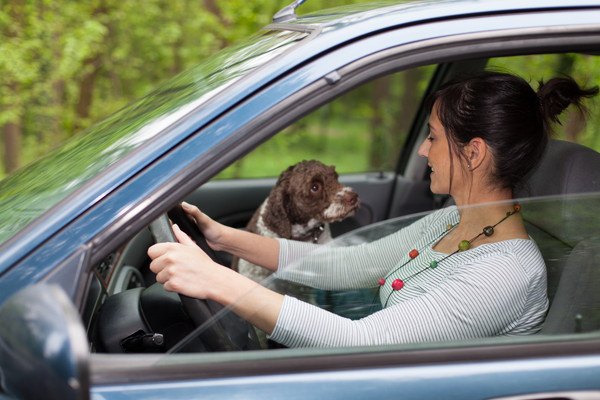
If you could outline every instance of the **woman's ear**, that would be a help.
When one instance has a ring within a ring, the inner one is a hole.
[[[480,167],[487,158],[488,154],[488,148],[487,144],[481,137],[476,137],[470,140],[470,141],[464,149],[467,160],[467,166],[470,171],[474,170]]]

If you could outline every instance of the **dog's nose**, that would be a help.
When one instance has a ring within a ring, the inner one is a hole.
[[[348,192],[348,191],[344,193],[344,202],[351,206],[353,206],[357,204],[358,200],[358,194],[354,192]]]

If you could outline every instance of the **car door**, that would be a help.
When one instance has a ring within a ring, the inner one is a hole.
[[[379,348],[337,349],[287,349],[269,354],[237,354],[188,357],[173,355],[168,359],[148,365],[142,360],[132,365],[115,368],[109,357],[94,357],[94,380],[98,385],[98,396],[118,398],[120,392],[127,391],[129,395],[147,396],[151,393],[162,397],[172,396],[176,398],[233,397],[241,393],[247,398],[326,398],[392,398],[421,399],[425,398],[468,399],[520,398],[525,399],[570,398],[597,398],[600,361],[597,332],[587,334],[531,337],[518,339],[498,338],[458,343],[429,343],[421,345],[403,345]],[[464,45],[441,51],[447,58],[478,59],[482,54],[525,53],[534,48],[539,51],[544,47],[555,50],[559,37],[544,30],[516,30],[509,34],[504,30],[499,38],[477,36],[476,47],[468,36]],[[411,154],[407,158],[401,174],[395,175],[396,185],[391,202],[398,196],[398,211],[403,207],[401,189],[409,191],[413,179],[422,182],[426,166]],[[294,116],[279,123],[273,120],[283,110],[276,107],[266,118],[274,124],[265,130],[253,130],[254,134],[269,136],[283,125],[288,125]],[[591,44],[589,32],[572,33],[569,41],[578,49]],[[325,80],[319,84],[329,89],[312,107],[331,98],[344,88],[331,89]],[[165,387],[147,384],[161,380],[178,384]],[[439,60],[440,55],[423,51],[429,57],[423,63]],[[397,58],[397,64],[388,69],[402,68],[407,58]],[[496,46],[501,47],[503,51],[488,52]],[[395,211],[392,205],[386,209],[391,215]],[[349,76],[359,68],[348,68]],[[224,164],[236,158],[232,155]]]
[[[183,396],[220,396],[227,397],[242,393],[248,398],[287,396],[293,398],[370,398],[374,397],[415,399],[432,398],[462,399],[511,398],[584,398],[597,396],[598,358],[597,338],[594,333],[571,340],[567,337],[532,338],[528,340],[489,340],[449,344],[433,344],[381,349],[314,350],[306,351],[287,350],[271,357],[264,355],[231,356],[232,361],[217,358],[209,365],[197,358],[195,362],[173,361],[182,375],[208,377],[203,381],[186,383],[179,387]],[[557,36],[528,32],[532,36],[524,36],[523,31],[515,30],[512,43],[510,38],[484,40],[479,35],[474,46],[469,37],[465,45],[446,50],[446,57],[476,58],[495,46],[504,46],[501,51],[490,54],[526,52],[535,47],[537,52],[544,46],[556,48]],[[412,185],[423,181],[424,164],[419,175],[419,163],[412,154],[405,157],[401,175],[395,171],[395,183],[390,205],[385,208],[388,214],[401,213],[413,200],[403,200],[402,191],[415,194]],[[156,379],[171,372],[167,366],[156,365],[143,371]],[[117,388],[110,385],[110,377],[105,374],[104,386],[101,390],[104,395],[115,392]],[[320,101],[325,101],[343,88],[330,89],[328,82],[322,82],[332,95],[324,94]],[[141,394],[150,393],[140,378],[140,386],[130,388]],[[416,130],[422,138],[424,125],[417,125]],[[98,369],[104,371],[109,367],[99,362]],[[575,39],[576,47],[588,45]],[[347,67],[348,76],[352,77],[353,68]],[[439,68],[459,67],[457,63]],[[282,110],[278,109],[270,114],[270,118]],[[197,195],[197,203],[201,204],[201,195]],[[258,198],[264,198],[266,190]],[[448,75],[438,78],[443,81]],[[586,32],[586,40],[591,40]],[[281,124],[289,124],[291,119]]]
[[[292,349],[184,354],[113,354],[89,353],[85,331],[76,309],[62,289],[53,284],[38,284],[19,291],[0,307],[0,377],[0,394],[6,398],[115,399],[157,398],[166,399],[193,399],[242,397],[249,399],[271,398],[302,399],[344,398],[463,399],[567,399],[578,400],[598,398],[600,369],[598,325],[583,333],[564,333],[516,338],[490,338],[448,343],[431,343],[332,349]],[[585,251],[578,252],[572,261],[577,265],[598,266],[598,239]],[[599,204],[600,196],[596,194],[583,200],[580,196],[573,197],[573,208],[587,207],[587,213],[591,216],[589,205]],[[523,205],[527,210],[556,199],[537,199]],[[413,218],[393,222],[410,223]]]

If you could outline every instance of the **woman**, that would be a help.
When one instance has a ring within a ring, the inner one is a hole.
[[[513,190],[540,159],[547,142],[548,127],[565,108],[597,93],[598,88],[583,90],[570,78],[555,78],[542,85],[536,94],[522,78],[500,73],[487,73],[445,85],[432,96],[430,104],[429,134],[417,153],[428,159],[432,193],[451,195],[456,205],[435,212],[399,231],[372,243],[344,248],[326,248],[310,255],[316,245],[262,237],[221,225],[191,206],[184,203],[185,211],[193,217],[214,249],[228,252],[276,272],[278,277],[324,289],[338,290],[380,286],[379,294],[383,309],[357,321],[346,319],[295,299],[271,291],[211,260],[177,227],[173,227],[179,242],[153,245],[148,252],[152,260],[151,269],[166,289],[193,297],[217,301],[271,335],[271,339],[289,347],[370,345],[438,340],[455,340],[496,335],[520,335],[534,333],[541,327],[548,306],[545,265],[537,247],[527,234],[519,214],[520,206],[511,202]],[[307,254],[300,269],[288,267]]]

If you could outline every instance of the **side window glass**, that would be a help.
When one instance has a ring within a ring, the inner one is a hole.
[[[505,71],[515,73],[530,81],[533,87],[537,90],[539,80],[547,81],[553,77],[561,75],[567,75],[572,77],[579,83],[587,87],[592,87],[600,84],[600,56],[585,54],[566,53],[560,54],[532,55],[489,59],[487,69]],[[588,115],[583,115],[576,107],[572,107],[561,115],[561,123],[554,126],[555,138],[575,142],[600,151],[600,111],[600,97],[596,95],[593,99],[586,99],[585,103],[588,111]]]
[[[289,166],[304,159],[318,159],[324,163],[336,165],[337,173],[352,173],[394,170],[414,118],[434,70],[436,66],[428,66],[408,70],[385,76],[369,82],[331,101],[285,129],[246,157],[238,161],[219,175],[220,179],[273,177]]]

